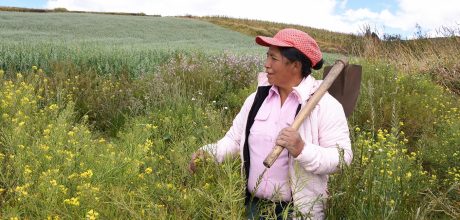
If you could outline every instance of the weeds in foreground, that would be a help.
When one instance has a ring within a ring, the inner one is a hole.
[[[158,69],[158,74],[145,75],[120,82],[117,78],[87,74],[76,75],[60,73],[45,73],[37,67],[23,74],[1,73],[0,95],[1,99],[0,164],[2,171],[0,176],[1,216],[7,218],[45,218],[58,216],[62,218],[158,218],[238,219],[245,215],[244,204],[244,181],[240,173],[239,159],[230,159],[220,166],[208,160],[199,162],[199,172],[192,176],[186,170],[189,157],[199,146],[215,141],[223,135],[245,97],[253,90],[250,75],[234,77],[233,73],[250,74],[259,66],[248,59],[223,58],[222,62],[204,57],[190,57],[179,55]],[[365,72],[364,85],[356,112],[350,119],[350,125],[353,129],[353,147],[355,158],[352,165],[341,173],[331,176],[328,215],[332,218],[429,218],[458,217],[458,203],[459,153],[457,147],[459,142],[458,104],[446,90],[436,86],[427,78],[398,74],[391,66],[362,62]],[[104,121],[111,121],[116,112],[120,112],[125,122],[118,125],[106,124],[111,133],[98,125]],[[436,111],[429,113],[423,105]],[[83,109],[80,101],[88,104]]]

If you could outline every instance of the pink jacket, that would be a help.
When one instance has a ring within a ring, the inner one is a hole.
[[[289,157],[289,172],[292,195],[294,204],[306,217],[316,219],[324,219],[325,198],[327,198],[327,189],[328,175],[336,171],[340,166],[341,160],[349,165],[352,159],[352,153],[348,126],[344,112],[340,103],[334,98],[330,94],[326,93],[309,116],[300,127],[298,131],[305,143],[302,153],[297,158]],[[235,155],[240,153],[240,157],[243,161],[243,152],[245,129],[248,115],[256,94],[252,93],[245,101],[240,111],[235,118],[231,127],[223,138],[216,143],[203,146],[202,149],[212,154],[220,164],[226,156]],[[316,80],[311,76],[307,76],[307,81],[300,95],[304,104],[311,95],[317,89],[321,82],[320,80]],[[265,73],[260,73],[258,79],[258,86],[269,85]]]

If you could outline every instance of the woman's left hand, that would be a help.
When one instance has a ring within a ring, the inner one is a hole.
[[[304,142],[300,136],[300,134],[294,129],[290,127],[285,127],[287,128],[282,129],[279,134],[276,140],[276,145],[282,146],[283,147],[287,149],[292,156],[297,157],[302,151],[304,147]]]

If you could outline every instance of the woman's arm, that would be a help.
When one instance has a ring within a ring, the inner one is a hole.
[[[319,146],[311,143],[305,143],[304,147],[301,153],[295,158],[305,170],[317,174],[329,174],[334,172],[340,167],[341,163],[350,164],[353,156],[351,146],[351,142],[349,136],[349,130],[346,118],[342,107],[340,103],[329,95],[322,98],[327,98],[321,104],[318,115],[318,138]]]

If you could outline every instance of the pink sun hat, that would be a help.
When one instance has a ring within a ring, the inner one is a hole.
[[[280,30],[274,37],[257,36],[255,40],[257,44],[264,46],[292,47],[297,49],[301,52],[308,58],[309,58],[312,63],[313,67],[322,60],[322,54],[318,45],[315,40],[306,33],[299,30],[290,28]]]

